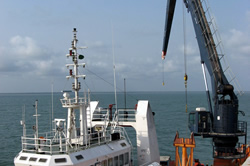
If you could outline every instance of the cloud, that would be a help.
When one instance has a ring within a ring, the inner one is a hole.
[[[18,35],[13,37],[9,40],[9,44],[1,47],[0,50],[0,55],[1,59],[0,66],[0,72],[3,72],[11,74],[11,73],[17,75],[15,74],[20,73],[22,75],[26,75],[26,74],[34,76],[38,75],[41,76],[47,76],[53,74],[60,74],[61,70],[59,65],[55,64],[57,63],[62,64],[62,62],[60,62],[60,58],[57,59],[57,55],[53,52],[51,48],[49,49],[38,45],[36,41],[30,37],[23,37]],[[53,72],[56,71],[57,73]]]
[[[41,49],[38,47],[36,43],[32,38],[28,37],[15,36],[10,39],[10,42],[13,53],[19,57],[17,58],[25,59],[23,58],[35,57],[39,56],[40,52],[41,54]]]
[[[243,29],[232,29],[228,31],[229,32],[223,35],[223,36],[225,47],[226,56],[225,56],[232,70],[234,74],[233,73],[232,77],[236,76],[236,78],[240,81],[235,81],[240,83],[242,88],[243,89],[239,88],[241,90],[249,90],[249,86],[248,86],[247,82],[249,82],[249,77],[246,77],[246,75],[249,75],[250,67],[249,69],[250,58],[249,60],[250,54],[250,32],[248,27],[244,31],[244,27]],[[228,64],[226,64],[222,63],[223,67],[228,66]],[[248,12],[248,20],[250,17],[250,12]],[[230,74],[226,73],[227,77]],[[230,81],[231,79],[232,78],[228,77]],[[232,85],[236,86],[234,83]]]
[[[250,51],[250,32],[244,32],[239,30],[233,29],[232,29],[226,37],[225,35],[225,44],[229,57],[236,60],[238,59],[238,60],[242,59],[247,58],[249,57]]]
[[[160,66],[164,65],[164,72],[169,72],[169,73],[178,71],[179,69],[178,65],[177,65],[176,61],[172,60],[167,60],[165,64],[158,64],[159,68],[160,68]]]
[[[246,36],[245,36],[243,32],[240,31],[235,29],[231,29],[229,32],[229,33],[226,40],[225,41],[226,45],[231,46],[239,46],[246,42],[248,40]]]
[[[193,47],[192,45],[194,44],[191,45],[190,43],[188,44],[187,44],[185,49],[187,57],[188,56],[191,55],[189,56],[195,55],[199,55],[199,53],[197,47]],[[184,55],[184,45],[183,45],[179,47],[179,51],[183,54],[181,55]],[[195,44],[197,45],[196,42]]]
[[[249,29],[250,25],[250,11],[246,11],[245,18],[247,20],[247,24],[248,28],[235,29],[235,28],[229,30],[229,32],[223,36],[225,40],[224,41],[226,48],[226,49],[230,51],[227,51],[232,58],[235,59],[244,59],[249,57],[250,51],[250,33]],[[235,56],[236,55],[238,56]]]

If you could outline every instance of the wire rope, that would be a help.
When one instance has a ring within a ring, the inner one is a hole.
[[[186,18],[185,9],[184,2],[182,6],[183,6],[183,34],[184,40],[183,42],[184,46],[183,50],[184,48],[184,67],[185,73],[184,77],[185,91],[185,101],[186,105],[185,110],[187,114],[188,110],[187,103],[188,103],[187,96],[187,82],[188,78],[187,73],[187,65],[186,61],[187,63],[186,46]]]
[[[90,70],[86,68],[85,68],[87,71],[94,75],[108,84],[113,87],[114,87],[114,85],[103,78]],[[129,96],[137,101],[140,100],[131,95],[127,94]],[[125,91],[124,90],[118,87],[115,87],[121,92]]]

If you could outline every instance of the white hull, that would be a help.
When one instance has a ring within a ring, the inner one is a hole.
[[[18,156],[14,159],[15,166],[56,166],[60,165],[67,166],[89,166],[93,165],[94,166],[99,164],[104,165],[109,163],[110,164],[116,165],[116,163],[119,163],[119,165],[123,165],[125,166],[130,165],[131,160],[129,162],[130,156],[131,147],[130,144],[125,140],[117,140],[119,141],[114,141],[110,143],[94,147],[77,152],[76,152],[69,154],[46,155],[44,154],[36,154],[32,153],[20,152]]]

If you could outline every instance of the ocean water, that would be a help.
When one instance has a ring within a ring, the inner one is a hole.
[[[39,121],[39,132],[50,130],[51,123],[52,93],[20,93],[18,94],[0,94],[0,141],[1,139],[0,148],[0,166],[12,166],[14,157],[18,154],[21,149],[21,138],[23,131],[19,121],[22,119],[22,108],[25,104],[25,117],[27,134],[32,132],[32,126],[35,125],[35,117],[31,116],[35,113],[34,105],[36,100],[38,100],[38,113],[40,114]],[[175,159],[175,149],[173,145],[173,141],[177,130],[180,136],[181,137],[190,138],[190,133],[187,126],[188,120],[188,115],[185,111],[185,96],[184,92],[128,92],[126,96],[126,108],[133,108],[138,100],[149,100],[152,111],[155,112],[155,122],[160,152],[162,156],[168,155],[173,159]],[[201,162],[211,164],[212,162],[212,143],[211,139],[198,137],[195,137],[196,147],[194,150],[194,158],[199,158]],[[206,92],[188,92],[188,112],[195,110],[196,107],[207,107]],[[245,116],[240,115],[239,120],[249,121],[250,117],[250,92],[246,92],[243,96],[239,96],[239,110],[245,111]],[[53,93],[53,106],[54,118],[66,118],[67,114],[67,110],[61,107],[60,99],[62,98],[62,93]],[[100,101],[99,106],[107,108],[109,104],[114,104],[114,93],[91,93],[91,100],[96,100]],[[125,105],[123,93],[118,93],[118,107],[124,107]],[[133,129],[129,128],[127,130],[129,135],[131,136],[131,141],[135,143],[135,133]],[[248,124],[248,128],[250,128],[250,121]]]

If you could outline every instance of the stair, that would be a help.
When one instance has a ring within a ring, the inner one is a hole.
[[[217,25],[211,11],[208,0],[196,0],[194,4],[195,4],[195,8],[194,12],[197,12],[197,23],[199,23],[201,27],[203,35],[204,35],[205,39],[205,44],[209,51],[211,56],[209,58],[213,61],[214,71],[212,72],[216,72],[220,70],[220,67],[219,62],[220,62],[222,69],[226,69],[223,72],[226,77],[227,78],[229,83],[233,85],[236,91],[236,95],[241,95],[244,93],[237,79],[229,65],[228,60],[227,60],[224,52],[224,48]]]

